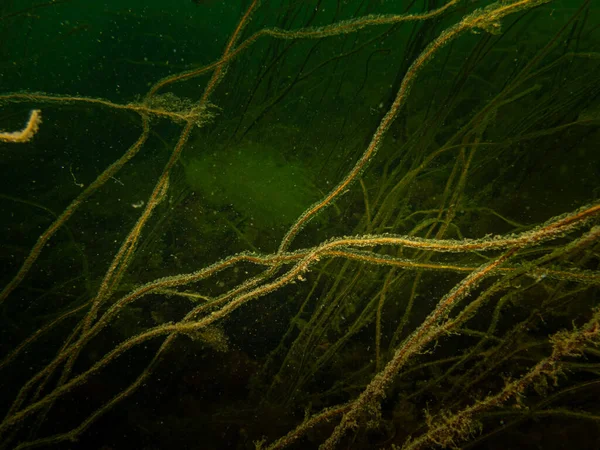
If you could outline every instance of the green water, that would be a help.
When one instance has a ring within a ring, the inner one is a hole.
[[[296,428],[307,417],[356,399],[409,336],[470,271],[499,257],[501,252],[436,253],[385,245],[343,246],[278,287],[274,285],[304,253],[343,236],[400,235],[412,239],[476,239],[517,235],[600,200],[600,10],[595,0],[556,0],[507,16],[494,25],[467,31],[425,57],[432,43],[477,8],[495,5],[490,1],[465,1],[430,19],[374,25],[384,15],[417,15],[443,7],[442,1],[324,0],[262,1],[232,47],[242,50],[204,73],[165,86],[150,98],[147,93],[159,80],[216,63],[252,1],[188,0],[57,1],[5,0],[0,3],[0,130],[22,130],[31,109],[41,109],[42,125],[32,141],[24,144],[0,142],[0,286],[10,284],[32,249],[66,210],[69,218],[44,244],[31,268],[0,307],[0,416],[8,412],[21,386],[86,328],[77,326],[110,273],[124,272],[98,311],[99,317],[131,292],[153,281],[195,272],[238,255],[272,257],[264,266],[244,260],[198,281],[153,291],[127,304],[82,349],[67,379],[82,374],[118,346],[148,330],[181,322],[193,308],[231,296],[236,302],[258,285],[266,291],[199,331],[176,332],[167,352],[151,363],[166,339],[164,333],[132,347],[98,371],[0,436],[0,450],[28,447],[76,449],[253,449],[263,438],[268,445]],[[448,416],[499,390],[551,353],[554,334],[587,323],[600,302],[598,242],[568,248],[599,222],[595,215],[584,226],[543,244],[522,249],[500,270],[491,274],[448,316],[452,318],[481,294],[483,303],[462,325],[417,353],[388,386],[385,399],[360,418],[360,427],[345,436],[338,448],[399,448]],[[577,348],[585,358],[566,358],[561,370],[531,384],[521,398],[481,412],[456,445],[461,448],[598,448],[598,349],[590,340]],[[289,244],[286,263],[269,272],[285,234],[303,214],[332,191],[340,195],[300,228]],[[287,39],[259,33],[266,29],[311,31],[363,18],[371,22],[348,32],[321,37]],[[137,154],[80,203],[76,199],[143,136],[146,116],[150,129]],[[310,429],[287,448],[318,449],[339,422],[339,417]],[[220,72],[197,121],[187,129],[184,119],[168,119],[168,113],[188,114],[199,104],[218,65]],[[44,386],[25,396],[23,408],[57,388],[64,365],[60,364]],[[408,75],[415,78],[384,134],[378,134]],[[350,182],[337,189],[377,137],[375,153]],[[142,219],[159,179],[169,185],[141,227]],[[152,374],[113,406],[111,399],[131,386],[150,364]],[[109,270],[119,250],[132,256],[128,263]],[[365,257],[395,258],[396,266],[363,262]],[[134,229],[140,238],[132,247],[120,247]],[[15,359],[6,360],[23,342],[27,344]],[[208,317],[220,307],[211,305],[201,312]],[[76,441],[62,434],[79,429]]]

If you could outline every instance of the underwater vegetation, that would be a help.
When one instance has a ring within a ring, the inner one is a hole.
[[[258,228],[265,229],[281,224],[291,224],[309,206],[319,198],[320,193],[311,183],[310,171],[298,164],[287,161],[278,153],[277,149],[250,143],[242,147],[232,147],[210,154],[202,154],[184,164],[187,184],[202,195],[203,200],[218,210],[230,205],[234,209],[254,222]]]
[[[600,175],[600,10],[593,0],[303,1],[82,2],[61,1],[0,4],[0,158],[2,162],[0,282],[0,449],[264,449],[597,448],[600,442]]]

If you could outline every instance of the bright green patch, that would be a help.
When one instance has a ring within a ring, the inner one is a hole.
[[[237,147],[199,156],[186,162],[185,167],[186,178],[189,185],[198,192],[216,209],[222,209],[231,205],[236,211],[252,220],[257,227],[270,227],[290,224],[320,197],[320,193],[310,180],[310,172],[296,162],[292,163],[283,158],[276,149],[250,143]]]

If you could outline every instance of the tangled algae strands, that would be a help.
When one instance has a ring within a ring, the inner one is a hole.
[[[187,12],[149,3],[144,11],[116,7],[97,12],[128,31],[109,71],[103,55],[70,77],[40,48],[38,31],[64,13],[60,27],[70,26],[77,14],[76,2],[39,3],[40,16],[0,6],[5,33],[17,36],[25,20],[36,30],[30,38],[3,49],[17,72],[5,74],[7,90],[0,95],[3,157],[8,168],[1,198],[5,230],[1,300],[2,331],[0,448],[327,448],[525,447],[532,443],[552,449],[576,438],[581,449],[599,437],[587,426],[600,416],[596,402],[600,325],[597,296],[600,283],[598,122],[595,104],[600,96],[598,42],[591,1],[524,0],[474,3],[452,0],[431,10],[415,1],[400,12],[398,5],[373,2],[340,2],[330,10],[319,2],[251,2],[241,11],[212,2],[189,2]],[[66,58],[82,53],[86,35],[104,25],[80,23],[52,44],[64,49]],[[40,66],[65,77],[63,94],[40,92],[54,77],[37,77]],[[232,23],[236,25],[213,29],[216,44],[194,41],[194,26]],[[133,72],[142,78],[121,77],[113,84],[91,82]],[[79,95],[78,81],[87,73],[90,92]],[[89,42],[103,42],[105,29]],[[548,432],[547,419],[561,425]],[[82,32],[80,43],[67,37]],[[540,444],[538,429],[549,435]]]

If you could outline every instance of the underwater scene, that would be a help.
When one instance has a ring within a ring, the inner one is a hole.
[[[402,449],[600,449],[600,1],[588,0],[2,0],[0,12],[0,450],[49,449],[147,450]]]

